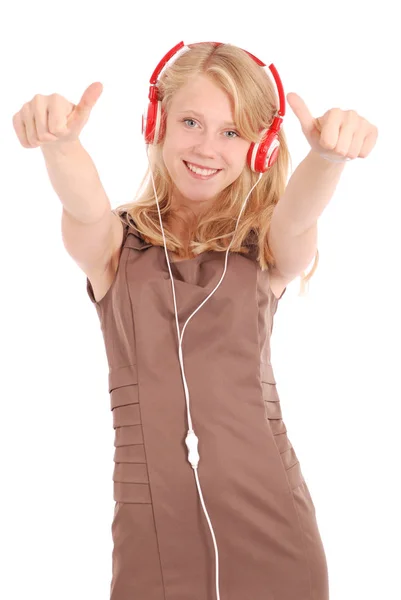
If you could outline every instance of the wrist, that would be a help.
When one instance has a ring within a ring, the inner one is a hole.
[[[40,147],[45,158],[62,157],[67,157],[81,150],[83,147],[79,139],[76,140],[53,142],[45,144]]]
[[[312,151],[315,155],[316,154],[325,160],[329,162],[342,164],[351,160],[351,158],[347,157],[337,158],[339,157],[333,157],[325,153],[316,152]]]

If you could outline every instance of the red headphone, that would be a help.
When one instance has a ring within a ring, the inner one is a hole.
[[[280,145],[278,134],[281,128],[286,109],[285,102],[285,95],[281,80],[276,69],[272,63],[268,66],[273,75],[278,90],[279,100],[279,109],[269,129],[261,130],[261,139],[256,143],[251,143],[247,156],[247,162],[252,171],[259,173],[264,173],[274,164],[277,159]],[[169,60],[182,49],[188,50],[190,48],[181,41],[168,52],[158,64],[150,79],[149,98],[150,102],[147,109],[142,117],[142,133],[147,144],[156,144],[161,141],[164,134],[164,120],[162,112],[161,102],[158,92],[157,81],[161,71]],[[249,52],[245,51],[259,66],[265,67],[265,64]],[[222,43],[215,42],[211,42],[217,47]]]

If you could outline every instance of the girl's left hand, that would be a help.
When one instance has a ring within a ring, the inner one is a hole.
[[[367,157],[375,146],[378,135],[378,128],[352,110],[344,111],[338,108],[332,108],[321,117],[314,119],[303,99],[297,93],[288,93],[287,101],[300,122],[304,134],[313,151],[320,154],[324,154],[330,158],[345,159],[363,158]]]

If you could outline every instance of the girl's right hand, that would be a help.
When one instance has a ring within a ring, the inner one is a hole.
[[[52,94],[47,96],[38,94],[29,102],[23,105],[20,111],[13,116],[13,125],[21,145],[25,148],[35,148],[41,146],[76,141],[89,118],[92,109],[103,91],[103,85],[99,82],[94,82],[86,89],[78,105],[73,104],[59,94]]]

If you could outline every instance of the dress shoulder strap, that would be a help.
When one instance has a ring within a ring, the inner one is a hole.
[[[143,237],[140,233],[135,224],[130,214],[126,210],[114,209],[112,212],[120,219],[123,225],[124,229],[123,239],[122,246],[127,247],[133,248],[138,250],[142,250],[148,248],[152,246],[152,244],[145,241]]]

